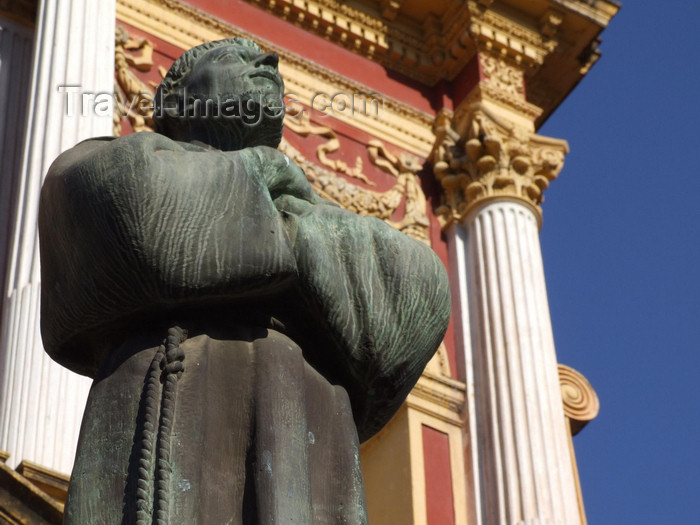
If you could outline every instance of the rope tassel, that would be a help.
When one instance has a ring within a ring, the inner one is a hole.
[[[149,368],[145,390],[146,394],[143,399],[145,420],[140,441],[141,446],[138,459],[138,479],[136,491],[136,525],[152,525],[154,516],[158,525],[168,525],[170,516],[171,496],[170,486],[172,471],[170,460],[172,431],[177,391],[177,383],[183,372],[185,355],[180,345],[187,337],[186,331],[176,326],[168,329],[168,335],[157,350]]]

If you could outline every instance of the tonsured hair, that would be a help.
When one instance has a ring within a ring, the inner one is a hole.
[[[156,100],[161,100],[160,96],[166,97],[172,93],[176,92],[181,82],[193,68],[194,63],[204,54],[213,49],[232,45],[236,45],[249,48],[262,54],[262,49],[253,41],[240,37],[233,38],[204,43],[189,50],[184,53],[174,62],[159,86]]]
[[[246,146],[253,146],[263,144],[276,147],[282,137],[282,124],[266,118],[254,129],[241,125],[235,126],[231,121],[212,119],[205,119],[198,121],[174,117],[164,112],[163,104],[165,100],[178,101],[178,107],[186,107],[181,97],[181,89],[193,69],[195,64],[203,55],[216,48],[230,46],[238,46],[248,48],[262,55],[262,50],[255,42],[240,37],[236,37],[202,44],[187,51],[175,61],[159,86],[155,96],[153,116],[155,131],[176,140],[186,140],[194,135],[199,139],[221,149],[235,149]]]

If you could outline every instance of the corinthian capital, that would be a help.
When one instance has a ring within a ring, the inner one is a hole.
[[[479,101],[461,108],[454,116],[443,110],[435,120],[436,141],[432,153],[434,172],[444,191],[443,202],[437,211],[445,225],[462,220],[476,206],[488,200],[503,199],[519,200],[530,206],[541,220],[541,206],[544,191],[560,172],[569,146],[566,141],[543,136],[496,115]]]

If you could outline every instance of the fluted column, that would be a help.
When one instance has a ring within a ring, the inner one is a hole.
[[[83,409],[90,381],[69,372],[50,360],[43,351],[39,331],[40,276],[37,227],[38,198],[43,178],[56,156],[85,138],[111,134],[112,122],[111,111],[95,111],[93,99],[80,93],[111,93],[113,89],[115,0],[79,0],[65,1],[41,0],[38,14],[29,111],[16,199],[17,205],[10,242],[2,317],[1,366],[0,448],[8,451],[14,464],[24,459],[67,473],[71,471]]]
[[[472,330],[473,361],[478,382],[475,403],[477,424],[482,428],[479,434],[482,496],[482,508],[486,510],[485,523],[551,523],[574,524],[580,521],[571,465],[539,244],[537,221],[533,211],[519,202],[505,200],[490,203],[479,209],[464,223],[465,234],[460,240],[468,257],[468,298]]]
[[[0,178],[0,283],[4,282],[5,270],[8,254],[8,239],[11,235],[10,227],[12,222],[22,160],[24,132],[27,120],[26,107],[22,105],[28,98],[31,86],[32,58],[34,31],[29,25],[20,23],[10,18],[10,14],[0,13],[0,163],[3,172]]]
[[[582,522],[571,460],[547,297],[539,238],[542,192],[560,171],[567,148],[566,142],[536,135],[532,130],[504,118],[478,102],[459,110],[454,117],[443,114],[436,127],[435,172],[445,191],[445,202],[440,211],[444,216],[460,313],[458,317],[468,390],[474,393],[466,411],[473,490],[477,524],[577,525]]]

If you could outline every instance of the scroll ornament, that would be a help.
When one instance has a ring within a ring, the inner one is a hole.
[[[562,364],[558,364],[559,379],[565,415],[568,419],[571,427],[572,435],[576,435],[584,426],[598,415],[600,405],[598,397],[595,391],[586,378],[579,372],[570,367]]]

